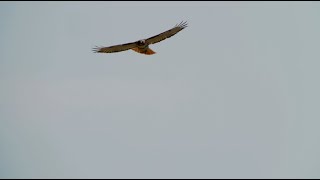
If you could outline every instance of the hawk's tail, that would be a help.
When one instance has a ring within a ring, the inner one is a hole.
[[[153,49],[147,48],[147,50],[144,50],[137,48],[132,48],[132,50],[134,50],[136,52],[147,55],[151,55],[157,53],[152,50]]]

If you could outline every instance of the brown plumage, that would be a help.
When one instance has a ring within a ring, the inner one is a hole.
[[[142,54],[151,55],[156,53],[152,50],[153,49],[148,48],[144,51],[145,50],[140,49],[137,47],[131,49],[134,51]]]
[[[96,46],[93,50],[94,52],[99,53],[111,53],[123,51],[130,50],[130,49],[134,51],[142,54],[149,55],[155,54],[155,52],[151,49],[149,47],[150,44],[154,44],[164,40],[171,37],[179,32],[183,29],[187,27],[187,22],[180,22],[182,23],[178,24],[172,28],[164,32],[149,38],[140,40],[139,41],[123,44],[106,47],[98,47]]]

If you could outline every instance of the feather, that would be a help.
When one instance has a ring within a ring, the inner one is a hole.
[[[136,42],[132,42],[134,43],[129,43],[117,45],[106,47],[99,47],[97,46],[92,50],[96,53],[112,53],[116,52],[125,51],[131,49],[135,47],[137,47],[137,46]]]
[[[183,21],[179,24],[178,24],[172,28],[164,32],[154,36],[147,39],[146,38],[146,43],[148,44],[152,44],[157,43],[161,41],[171,37],[176,34],[182,30],[187,27],[187,22],[183,22]]]

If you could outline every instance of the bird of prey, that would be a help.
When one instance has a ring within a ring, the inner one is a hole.
[[[171,37],[172,36],[176,34],[180,31],[187,27],[187,22],[182,22],[178,24],[177,24],[172,28],[164,32],[149,38],[140,40],[137,41],[124,44],[117,45],[106,47],[100,47],[96,46],[93,50],[94,52],[99,53],[111,53],[123,51],[130,50],[130,49],[138,53],[149,55],[155,54],[155,52],[151,49],[149,47],[150,44],[154,44]]]

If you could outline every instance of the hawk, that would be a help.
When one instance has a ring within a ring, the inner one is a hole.
[[[99,47],[97,46],[92,50],[96,53],[111,53],[123,51],[130,50],[130,49],[138,53],[144,54],[147,55],[151,55],[157,53],[150,49],[149,46],[150,44],[154,44],[171,37],[172,36],[176,34],[182,30],[187,27],[187,22],[182,22],[178,24],[177,24],[172,28],[166,31],[152,37],[145,39],[139,40],[137,41],[124,44],[117,45],[106,47]]]

